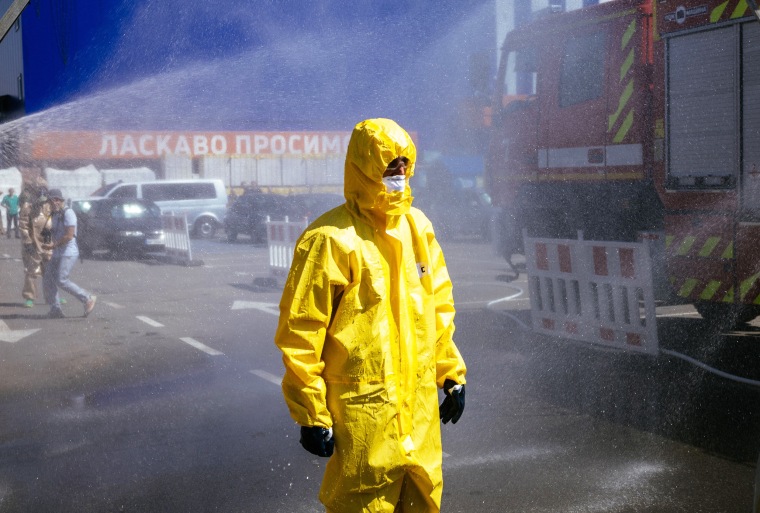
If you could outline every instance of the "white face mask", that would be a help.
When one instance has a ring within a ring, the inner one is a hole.
[[[406,177],[403,175],[396,175],[392,176],[383,177],[383,182],[386,187],[386,191],[390,193],[395,192],[400,192],[404,191],[406,184]]]

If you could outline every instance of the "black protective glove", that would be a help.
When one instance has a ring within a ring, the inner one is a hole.
[[[335,441],[332,435],[332,429],[315,426],[310,427],[302,426],[300,442],[303,447],[312,454],[323,457],[330,457],[333,453]]]
[[[465,385],[459,385],[452,380],[446,378],[443,389],[446,396],[443,402],[440,406],[439,411],[441,421],[445,424],[451,421],[454,425],[459,420],[463,412],[465,405]]]

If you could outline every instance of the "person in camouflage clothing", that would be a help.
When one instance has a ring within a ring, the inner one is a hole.
[[[34,306],[34,301],[37,297],[37,279],[43,275],[45,266],[52,256],[52,250],[43,249],[42,245],[45,241],[43,231],[51,229],[51,215],[52,209],[47,197],[47,182],[39,176],[34,182],[26,183],[20,199],[19,226],[22,242],[22,258],[24,267],[25,277],[22,294],[25,301],[25,306],[30,308]]]

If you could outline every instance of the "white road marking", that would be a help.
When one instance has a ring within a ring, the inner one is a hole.
[[[256,369],[249,372],[275,385],[280,386],[281,384],[282,378],[279,377],[265,371]]]
[[[40,330],[39,329],[23,330],[11,330],[7,324],[2,320],[0,320],[0,341],[11,343],[15,343],[23,338],[32,334]]]
[[[124,306],[114,303],[110,302],[106,302],[104,301],[103,303],[115,309],[123,309],[124,307]]]
[[[231,310],[248,309],[256,309],[276,316],[280,316],[279,308],[277,304],[259,302],[241,301],[234,301]]]
[[[180,340],[210,355],[214,356],[219,355],[225,354],[221,352],[209,347],[202,343],[192,338],[188,337],[182,337]]]
[[[164,327],[164,325],[148,317],[144,316],[137,316],[137,320],[138,319],[147,324],[154,327]]]
[[[487,306],[490,307],[503,302],[514,301],[525,292],[519,287],[514,287],[518,290],[511,295],[498,299],[488,302]]]
[[[497,304],[505,301],[501,300],[493,300],[495,301],[487,300],[482,300],[480,301],[455,301],[455,306],[474,305],[481,305],[492,306],[493,304]],[[509,299],[509,303],[513,305],[519,303],[525,303],[531,300],[528,298],[519,298],[515,299]]]

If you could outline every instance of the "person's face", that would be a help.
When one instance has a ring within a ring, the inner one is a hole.
[[[407,168],[409,162],[408,158],[404,157],[397,157],[390,162],[387,167],[382,177],[396,176],[398,175],[405,176]]]
[[[53,208],[54,211],[59,211],[63,208],[64,204],[64,199],[62,198],[51,198],[51,204]]]

